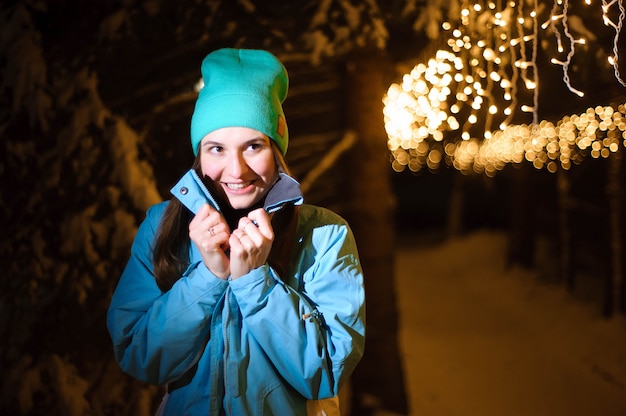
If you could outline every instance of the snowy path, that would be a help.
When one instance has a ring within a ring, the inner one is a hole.
[[[506,242],[504,236],[494,233],[481,232],[435,247],[416,248],[400,247],[396,261],[396,269],[400,314],[400,341],[405,359],[407,390],[411,415],[419,416],[626,416],[626,323],[622,318],[610,321],[602,320],[591,306],[575,301],[559,287],[538,284],[530,274],[517,270],[505,271],[503,261]]]

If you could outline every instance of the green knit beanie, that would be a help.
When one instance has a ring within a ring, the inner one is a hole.
[[[199,93],[191,120],[191,144],[195,156],[198,152],[200,142],[206,135],[215,130],[226,127],[246,127],[262,132],[275,142],[284,156],[288,143],[288,130],[282,106],[288,92],[288,77],[286,69],[276,57],[267,51],[259,50],[226,48],[217,50],[207,55],[202,62],[201,69],[204,85]]]

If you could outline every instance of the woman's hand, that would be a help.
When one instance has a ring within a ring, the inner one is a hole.
[[[268,257],[273,243],[274,235],[273,229],[271,225],[271,218],[263,208],[259,208],[249,213],[247,217],[242,217],[239,222],[238,227],[231,235],[229,240],[230,252],[230,267],[231,279],[236,279],[256,268],[266,263]]]
[[[229,259],[226,252],[229,248],[229,241],[230,231],[228,225],[222,215],[216,210],[208,204],[204,204],[197,213],[189,225],[189,236],[200,252],[204,263],[209,270],[219,278],[226,280],[231,272]]]

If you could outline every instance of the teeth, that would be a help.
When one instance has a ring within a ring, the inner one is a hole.
[[[237,183],[239,184],[228,183],[225,185],[229,188],[235,190],[242,189],[246,187],[251,183],[248,182],[246,183]]]

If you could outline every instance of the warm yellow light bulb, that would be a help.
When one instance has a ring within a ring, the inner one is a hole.
[[[485,48],[483,52],[483,56],[486,60],[490,61],[494,59],[496,55],[495,51],[493,49],[489,48]]]

